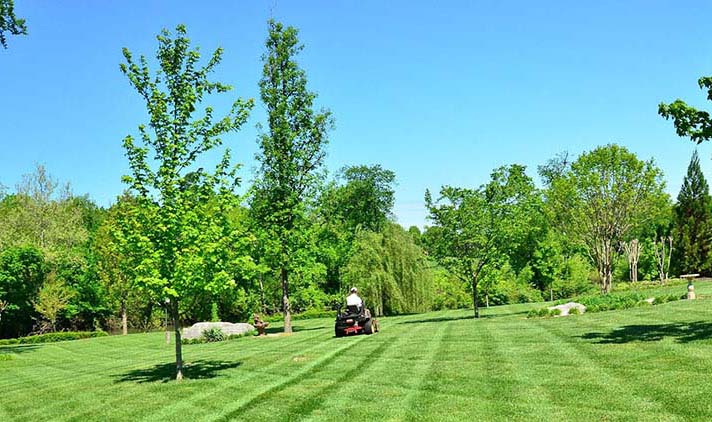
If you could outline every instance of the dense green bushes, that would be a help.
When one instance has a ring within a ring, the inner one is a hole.
[[[244,337],[257,336],[258,332],[254,330],[241,334],[226,335],[220,328],[215,327],[206,330],[202,333],[201,337],[193,339],[182,339],[182,344],[186,345],[195,344],[200,344],[233,340]]]
[[[560,300],[555,302],[556,305],[563,304],[572,301],[583,304],[586,308],[586,313],[625,309],[644,306],[656,305],[678,300],[684,299],[686,295],[672,294],[658,294],[654,295],[637,292],[627,292],[625,293],[618,293],[602,294],[582,296],[571,299]],[[550,310],[546,307],[530,311],[527,317],[537,317],[554,316],[553,311],[559,310]],[[574,313],[573,309],[568,313],[573,314],[578,314],[578,309]]]
[[[8,339],[0,340],[0,345],[27,344],[49,343],[98,337],[108,336],[108,334],[103,331],[91,331],[89,332],[58,332]]]

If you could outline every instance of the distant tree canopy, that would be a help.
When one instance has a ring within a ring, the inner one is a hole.
[[[0,45],[7,49],[7,37],[6,33],[12,35],[27,35],[27,29],[25,19],[16,17],[14,9],[14,0],[0,0]]]

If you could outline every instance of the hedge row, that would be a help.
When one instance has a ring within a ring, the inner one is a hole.
[[[4,339],[0,340],[0,345],[30,344],[49,343],[74,340],[107,336],[108,334],[103,331],[83,331],[79,332],[58,332],[8,339]]]
[[[257,336],[258,332],[255,330],[249,331],[243,334],[226,335],[220,328],[212,328],[203,332],[201,338],[189,339],[182,339],[182,344],[187,345],[208,343],[222,341],[232,340],[244,337],[253,336]]]

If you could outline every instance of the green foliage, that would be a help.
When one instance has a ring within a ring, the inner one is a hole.
[[[0,299],[8,303],[0,321],[0,336],[5,337],[14,337],[27,333],[31,330],[33,319],[35,313],[32,303],[45,279],[46,265],[42,254],[37,248],[26,246],[28,247],[11,247],[0,252]]]
[[[672,118],[676,132],[681,137],[688,137],[694,142],[698,144],[712,139],[712,119],[708,111],[699,110],[686,104],[684,101],[679,99],[670,104],[660,103],[658,113],[667,120]],[[698,87],[703,90],[707,90],[707,99],[712,101],[712,76],[698,78]]]
[[[238,334],[226,335],[218,328],[214,328],[207,330],[203,331],[203,335],[201,337],[193,339],[184,339],[182,343],[187,345],[196,344],[201,344],[233,340],[245,337],[258,336],[259,334],[257,330],[249,331],[243,334]],[[209,330],[212,333],[206,334]]]
[[[607,145],[583,154],[568,168],[563,169],[557,177],[550,181],[550,188],[547,192],[548,218],[579,247],[591,257],[598,270],[602,291],[609,292],[612,286],[612,275],[614,262],[619,254],[618,245],[638,228],[653,220],[670,205],[665,191],[661,172],[652,161],[643,162],[625,148],[617,145]]]
[[[221,329],[217,327],[213,327],[202,332],[202,337],[205,342],[216,342],[225,340],[227,336],[225,334]]]
[[[73,332],[65,331],[63,332],[56,332],[29,336],[17,338],[5,339],[0,340],[0,345],[29,344],[51,343],[56,342],[67,341],[91,338],[102,337],[109,335],[103,331],[91,331]]]
[[[142,56],[136,62],[128,49],[122,49],[126,62],[119,67],[145,102],[150,119],[148,126],[139,125],[140,140],[138,144],[132,136],[127,136],[123,142],[132,175],[123,177],[143,208],[140,236],[151,252],[141,263],[141,275],[135,279],[139,285],[161,297],[169,297],[177,341],[176,353],[177,379],[182,378],[178,313],[180,301],[191,294],[206,292],[217,294],[235,285],[234,274],[237,268],[251,261],[243,256],[240,246],[249,240],[243,234],[234,232],[228,223],[228,214],[238,205],[233,191],[237,184],[236,167],[231,166],[228,149],[212,174],[194,166],[200,156],[222,144],[221,136],[239,129],[245,122],[253,105],[252,101],[237,100],[225,116],[215,121],[212,107],[206,107],[200,116],[197,111],[205,96],[214,93],[227,93],[232,87],[208,79],[222,59],[222,49],[215,50],[206,64],[201,67],[199,49],[191,49],[185,26],[178,25],[174,36],[164,29],[157,38],[159,46],[156,55],[160,68],[152,77],[146,57]]]
[[[66,285],[61,279],[57,278],[54,274],[50,273],[45,282],[39,290],[36,301],[33,304],[35,310],[49,325],[49,329],[55,332],[57,319],[60,315],[68,306],[75,292]]]
[[[695,151],[692,156],[680,191],[677,198],[677,203],[675,207],[674,224],[672,235],[674,243],[673,252],[673,267],[677,274],[699,273],[706,276],[712,274],[712,199],[709,192],[709,187],[700,167],[697,151]]]
[[[343,271],[343,278],[346,285],[358,287],[360,296],[375,315],[389,315],[402,313],[423,312],[432,308],[433,277],[422,249],[415,244],[411,236],[399,225],[390,223],[382,233],[363,231],[358,233],[354,242],[352,254]]]
[[[306,74],[298,65],[296,57],[303,48],[298,41],[298,31],[292,27],[286,27],[270,19],[268,36],[265,44],[267,51],[263,56],[263,75],[259,83],[262,102],[266,107],[268,118],[267,132],[259,135],[260,152],[257,156],[260,166],[251,204],[255,217],[267,231],[274,244],[266,249],[279,269],[282,292],[282,307],[285,314],[285,332],[291,332],[289,290],[289,272],[294,270],[294,254],[304,245],[303,230],[306,197],[311,197],[319,177],[317,170],[323,162],[325,154],[324,148],[328,141],[327,132],[333,126],[331,114],[327,111],[314,112],[315,93],[308,91]]]
[[[471,296],[467,291],[467,285],[463,283],[456,277],[452,275],[443,267],[437,266],[433,271],[433,310],[456,309],[462,309],[467,307],[471,301]]]
[[[13,35],[27,35],[27,29],[25,19],[17,18],[14,11],[14,0],[0,0],[0,45],[7,49],[7,39],[6,33]]]
[[[587,260],[579,255],[574,255],[566,260],[563,272],[560,279],[554,281],[552,286],[554,299],[567,298],[582,295],[594,293],[597,288],[593,281],[596,277],[596,273]]]
[[[430,192],[426,191],[425,200],[433,226],[429,228],[424,237],[430,254],[452,273],[471,286],[473,292],[474,316],[479,317],[478,282],[484,268],[503,258],[503,249],[513,250],[526,236],[531,226],[532,210],[536,205],[537,198],[533,182],[526,174],[523,166],[513,165],[493,170],[490,183],[477,189],[454,188],[446,186],[441,189],[439,199],[433,200]]]
[[[331,194],[333,198],[328,211],[331,218],[341,219],[345,224],[347,230],[354,232],[360,229],[375,232],[382,231],[391,217],[395,198],[395,173],[378,165],[368,166],[363,165],[359,166],[347,166],[341,169],[340,177],[345,183],[335,188]]]
[[[0,220],[4,221],[0,228],[0,250],[13,247],[33,246],[41,251],[45,259],[54,266],[64,262],[78,263],[83,260],[84,247],[88,239],[88,231],[84,224],[83,214],[68,185],[60,186],[59,182],[50,175],[42,165],[38,165],[33,173],[24,175],[15,194],[3,200],[4,206],[0,208]]]

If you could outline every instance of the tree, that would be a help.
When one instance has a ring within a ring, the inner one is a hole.
[[[12,35],[27,35],[27,29],[25,19],[17,18],[14,11],[14,0],[0,0],[0,44],[5,48],[7,48],[7,43],[6,32]]]
[[[701,273],[706,276],[712,274],[712,258],[711,254],[712,248],[712,199],[709,193],[709,187],[700,167],[697,151],[695,151],[692,156],[680,191],[678,195],[675,209],[673,230],[674,248],[674,266],[680,274],[691,273]]]
[[[344,269],[344,281],[359,288],[359,293],[375,315],[423,312],[431,310],[434,290],[434,277],[431,269],[432,265],[427,259],[422,249],[416,245],[409,233],[396,223],[389,223],[380,233],[364,230],[358,232],[354,241],[353,251]]]
[[[661,172],[652,161],[643,162],[625,148],[615,145],[606,145],[581,155],[561,176],[554,179],[547,193],[548,204],[551,218],[561,232],[587,253],[598,270],[602,291],[606,293],[611,290],[614,261],[621,252],[620,243],[627,240],[630,234],[660,213],[660,204],[667,202]]]
[[[335,195],[337,200],[335,205],[334,214],[341,215],[350,230],[354,231],[358,228],[375,232],[380,232],[385,226],[392,214],[395,198],[394,192],[395,173],[378,165],[368,166],[363,165],[359,166],[348,166],[341,169],[340,178],[345,181],[344,185],[339,187]]]
[[[142,272],[135,270],[140,267],[144,256],[151,256],[150,240],[145,237],[146,230],[141,226],[141,222],[151,219],[140,215],[144,210],[136,199],[126,194],[119,198],[116,204],[109,209],[108,214],[97,231],[95,248],[98,256],[98,266],[102,284],[107,293],[108,299],[118,305],[123,336],[128,334],[128,308],[131,298],[136,295],[135,280]]]
[[[428,229],[430,252],[445,267],[454,275],[471,285],[475,319],[479,317],[478,285],[483,270],[501,258],[503,248],[513,248],[528,228],[527,218],[532,215],[528,210],[532,205],[535,191],[532,180],[525,174],[525,168],[519,165],[497,168],[491,175],[491,181],[478,189],[468,189],[445,186],[440,190],[440,198],[434,201],[430,193],[426,191],[425,201],[430,214],[429,218],[435,225]]]
[[[237,258],[230,255],[232,238],[225,220],[230,208],[236,206],[233,191],[238,182],[228,149],[212,174],[194,166],[199,156],[221,145],[221,135],[238,130],[247,119],[254,102],[240,99],[234,102],[229,114],[214,122],[212,107],[206,107],[201,116],[196,116],[196,110],[207,94],[228,92],[232,87],[207,79],[221,60],[223,51],[219,47],[204,66],[199,65],[200,55],[197,49],[191,49],[185,26],[178,25],[174,37],[166,29],[157,37],[159,46],[156,55],[160,68],[152,77],[144,55],[136,62],[128,49],[122,49],[125,60],[119,67],[145,102],[150,119],[148,126],[139,125],[142,146],[138,145],[132,136],[127,136],[123,143],[132,174],[123,178],[146,211],[140,214],[145,218],[141,226],[153,252],[142,263],[144,274],[135,280],[144,288],[152,290],[162,297],[170,298],[169,310],[175,330],[177,380],[182,379],[182,350],[179,319],[179,305],[183,299],[199,292],[217,293],[234,285],[234,278],[230,273]]]
[[[56,322],[62,311],[66,309],[75,292],[60,279],[56,277],[53,273],[50,273],[45,282],[39,290],[37,298],[33,303],[35,309],[45,321],[40,321],[41,328],[44,322],[48,323],[48,328],[51,332],[56,331]],[[43,327],[40,332],[46,331]]]
[[[305,240],[300,238],[300,227],[304,224],[305,198],[311,195],[319,176],[317,171],[323,163],[328,130],[334,125],[329,111],[314,112],[313,107],[316,94],[307,90],[306,72],[297,65],[296,56],[303,48],[297,39],[298,31],[292,27],[286,27],[270,19],[268,36],[265,44],[268,51],[263,55],[264,66],[262,78],[259,83],[262,100],[267,110],[268,116],[267,132],[261,134],[259,138],[260,153],[256,156],[260,164],[259,177],[256,183],[252,206],[257,219],[278,242],[278,253],[277,262],[282,290],[282,305],[284,316],[284,332],[292,332],[289,293],[289,272],[293,270],[293,254]]]

